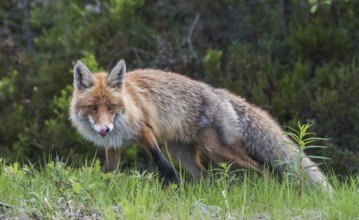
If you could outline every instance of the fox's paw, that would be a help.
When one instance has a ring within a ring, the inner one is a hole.
[[[164,173],[166,174],[162,174],[162,175],[164,179],[164,183],[170,184],[168,183],[174,183],[178,184],[180,180],[180,176],[178,172],[175,170],[173,169],[169,172]]]
[[[182,182],[179,174],[176,170],[172,169],[170,172],[162,173],[161,172],[161,176],[163,179],[163,183],[164,187],[173,186],[173,185],[177,185],[178,188],[180,185],[184,185],[185,183],[182,179]]]
[[[184,186],[185,185],[185,181],[181,179],[179,173],[176,171],[175,171],[170,175],[164,176],[163,182],[163,188],[165,189],[169,189],[176,190],[180,187]]]

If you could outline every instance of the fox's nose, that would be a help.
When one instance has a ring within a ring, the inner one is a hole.
[[[110,132],[110,128],[108,126],[104,126],[100,128],[98,132],[102,137],[104,137]]]

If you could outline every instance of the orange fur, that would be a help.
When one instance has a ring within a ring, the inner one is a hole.
[[[205,157],[216,163],[228,161],[233,162],[235,168],[244,167],[262,172],[262,163],[267,163],[281,173],[294,168],[289,165],[284,165],[278,162],[285,160],[294,160],[298,150],[291,142],[280,127],[266,112],[223,89],[216,89],[202,83],[178,74],[149,69],[137,70],[127,73],[124,61],[120,61],[108,74],[104,73],[92,74],[84,64],[80,62],[75,65],[74,82],[75,88],[70,108],[71,120],[73,124],[84,137],[99,146],[109,149],[121,148],[122,144],[131,141],[136,141],[141,143],[146,151],[151,154],[162,176],[169,181],[178,181],[178,176],[176,172],[164,157],[158,145],[157,140],[168,142],[168,149],[183,167],[197,178],[206,175],[206,169],[201,162],[201,157]],[[325,177],[317,166],[312,166],[309,173],[309,182],[321,184],[324,188],[331,188]],[[308,167],[314,164],[309,159],[305,159],[302,167]],[[112,161],[111,156],[115,151],[107,150],[107,158]],[[113,166],[117,162],[111,162],[109,166]]]

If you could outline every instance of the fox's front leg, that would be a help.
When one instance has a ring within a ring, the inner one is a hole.
[[[121,156],[121,153],[119,149],[110,148],[106,148],[105,151],[105,160],[106,158],[105,165],[105,172],[110,172],[114,171],[118,168]]]
[[[166,184],[169,183],[178,183],[179,181],[179,175],[178,173],[163,155],[159,147],[151,128],[145,126],[143,130],[142,131],[141,141],[143,144],[143,146],[147,152],[149,152],[158,169],[159,173],[164,179]]]

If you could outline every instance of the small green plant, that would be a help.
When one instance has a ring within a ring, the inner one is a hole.
[[[234,163],[230,162],[223,162],[218,164],[219,167],[217,168],[214,167],[210,169],[210,176],[213,176],[213,178],[217,184],[227,189],[229,186],[231,184],[239,181],[239,178],[237,174],[236,176],[236,172],[242,171],[240,170],[234,170],[232,166],[233,166]]]
[[[286,172],[285,174],[290,177],[294,178],[298,184],[298,196],[301,197],[303,189],[303,183],[305,179],[310,168],[320,165],[322,163],[316,163],[312,166],[310,166],[303,168],[302,166],[302,162],[304,158],[323,160],[329,159],[329,158],[321,156],[310,155],[306,155],[305,152],[307,149],[311,149],[326,148],[326,146],[312,145],[315,142],[319,141],[328,140],[328,139],[317,137],[313,137],[314,133],[307,131],[313,125],[309,124],[301,124],[299,121],[297,125],[299,130],[289,127],[290,131],[286,133],[293,139],[295,143],[287,143],[292,145],[294,144],[299,146],[299,150],[296,156],[295,160],[284,161],[280,164],[288,164],[293,167],[292,172]]]

